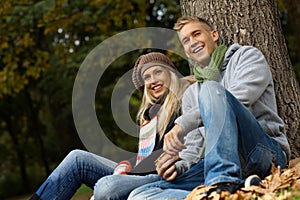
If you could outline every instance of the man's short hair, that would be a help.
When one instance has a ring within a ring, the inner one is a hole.
[[[179,18],[178,19],[173,28],[174,30],[179,31],[183,28],[182,27],[188,23],[193,22],[199,22],[204,24],[208,26],[210,30],[214,30],[214,27],[206,20],[202,18],[195,16],[183,16]]]

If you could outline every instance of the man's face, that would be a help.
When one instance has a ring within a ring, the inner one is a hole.
[[[190,58],[196,61],[203,66],[207,66],[209,64],[211,55],[214,50],[218,46],[217,43],[219,36],[217,31],[215,30],[210,30],[210,29],[207,25],[200,22],[190,22],[183,26],[181,30],[178,32],[179,38],[184,48],[186,55]]]

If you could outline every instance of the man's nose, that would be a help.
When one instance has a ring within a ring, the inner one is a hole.
[[[199,42],[192,37],[190,39],[190,43],[191,47],[195,47],[197,44]]]

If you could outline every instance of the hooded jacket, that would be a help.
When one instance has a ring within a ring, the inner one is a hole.
[[[272,76],[269,66],[262,52],[253,46],[242,46],[238,44],[232,44],[227,50],[221,66],[221,75],[219,83],[235,96],[238,100],[248,108],[256,118],[264,131],[277,141],[284,151],[289,161],[291,153],[289,144],[285,132],[284,123],[277,113],[277,107]],[[176,124],[180,125],[184,132],[187,133],[197,127],[202,127],[203,125],[199,114],[198,99],[198,94],[201,88],[201,83],[197,82],[188,87],[184,95],[182,101],[182,115],[174,121]],[[189,109],[189,113],[185,111]]]

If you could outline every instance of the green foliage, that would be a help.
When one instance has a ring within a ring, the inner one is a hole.
[[[14,195],[18,195],[22,194],[19,192],[22,191],[22,187],[20,183],[21,183],[20,178],[18,175],[19,174],[11,174],[10,176],[6,176],[4,180],[0,181],[0,189],[1,187],[0,193],[0,197],[1,199],[5,199],[5,197]],[[12,186],[15,189],[13,190],[12,191]],[[15,192],[17,191],[18,193]]]
[[[40,77],[42,72],[46,70],[49,66],[48,62],[49,58],[49,54],[40,41],[44,39],[40,32],[41,31],[37,26],[37,22],[39,21],[39,17],[43,15],[48,9],[40,9],[40,3],[36,3],[26,1],[17,3],[13,3],[10,1],[2,1],[2,4],[0,12],[3,17],[0,23],[1,29],[0,42],[1,46],[0,57],[1,68],[0,75],[0,99],[7,95],[14,95],[24,89],[26,85],[28,85],[31,80],[35,80]]]

